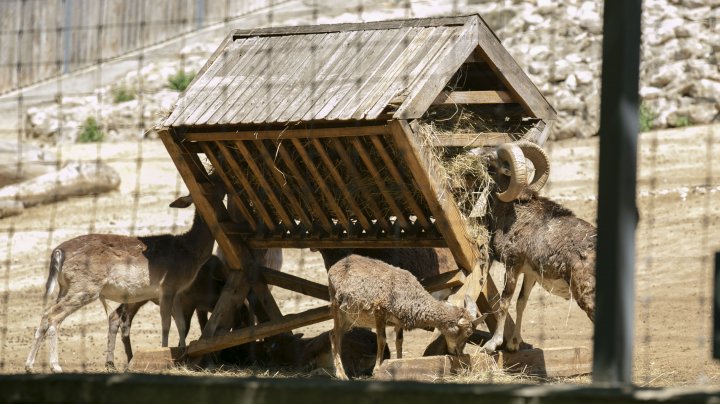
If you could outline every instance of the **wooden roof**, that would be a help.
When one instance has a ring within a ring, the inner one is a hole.
[[[264,124],[303,122],[388,119],[386,107],[393,101],[401,103],[391,112],[394,119],[413,119],[422,116],[451,78],[468,59],[474,57],[484,60],[516,102],[523,106],[530,116],[545,120],[554,119],[555,112],[478,15],[457,17],[401,20],[369,23],[287,27],[235,31],[227,38],[181,97],[170,116],[162,123],[164,127]]]

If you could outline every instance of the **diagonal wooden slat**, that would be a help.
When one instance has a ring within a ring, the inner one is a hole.
[[[310,157],[299,139],[293,138],[291,141],[297,152],[300,156],[307,170],[310,172],[313,179],[318,186],[327,204],[336,216],[339,222],[346,230],[350,231],[350,223],[342,208],[338,204],[335,198],[325,182],[317,167]]]
[[[340,191],[348,206],[353,212],[363,228],[367,230],[371,230],[371,223],[365,216],[352,195],[348,191],[344,180],[337,170],[328,156],[324,147],[318,139],[312,138],[311,142],[315,148],[320,157]],[[347,228],[349,234],[350,232],[351,228]]]
[[[279,155],[283,162],[288,168],[291,174],[300,187],[303,194],[301,198],[310,206],[323,229],[326,233],[331,234],[333,225],[326,216],[327,212],[323,211],[315,196],[315,192],[309,186],[297,166],[293,161],[282,142],[275,142]]]
[[[418,223],[427,231],[433,226],[412,194],[395,163],[388,153],[383,144],[380,136],[371,136],[370,138],[374,146],[376,151],[380,156],[388,170],[398,186],[412,212],[416,215]]]
[[[289,215],[275,193],[275,191],[269,184],[265,178],[264,174],[260,168],[256,163],[254,158],[250,153],[242,140],[233,143],[240,153],[251,170],[260,186],[264,191],[279,217],[280,217],[286,230],[292,231],[296,228],[296,224]]]
[[[257,223],[254,216],[246,206],[244,201],[238,196],[237,192],[230,192],[230,190],[234,190],[235,186],[225,170],[222,169],[222,165],[208,143],[206,142],[200,142],[199,145],[201,149],[208,158],[213,166],[216,168],[216,171],[222,180],[228,193],[228,197],[234,206],[236,206],[242,215],[245,221],[249,224],[253,231],[257,231]]]
[[[412,226],[401,209],[397,204],[394,197],[387,188],[385,181],[381,176],[372,159],[358,138],[351,138],[351,142],[357,151],[380,191],[391,210],[394,214],[401,227],[408,231],[412,230]]]
[[[344,146],[337,138],[332,138],[330,141],[331,143],[343,162],[346,169],[351,178],[355,180],[358,185],[362,183],[363,179]],[[384,213],[380,209],[375,200],[373,195],[368,194],[367,189],[358,189],[358,193],[364,198],[368,206],[373,213],[377,222],[386,232],[390,232],[390,225]]]
[[[218,148],[229,167],[248,195],[254,207],[258,212],[264,223],[271,232],[275,231],[276,227],[276,222],[265,208],[264,203],[254,190],[254,188],[250,183],[235,158],[226,145],[222,144],[218,144]]]

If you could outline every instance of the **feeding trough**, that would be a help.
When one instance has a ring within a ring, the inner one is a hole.
[[[449,299],[456,304],[469,294],[488,315],[486,324],[493,332],[498,291],[488,273],[487,240],[474,230],[465,201],[459,204],[443,161],[445,151],[490,146],[521,139],[543,144],[555,112],[479,16],[400,20],[366,23],[237,30],[229,35],[198,74],[159,129],[160,136],[231,267],[237,269],[198,341],[189,344],[187,354],[197,356],[329,319],[329,309],[325,306],[294,314],[282,314],[268,289],[268,284],[327,300],[327,286],[254,265],[251,249],[276,248],[370,248],[449,247],[459,268],[457,272],[423,280],[429,290],[453,286],[458,290]],[[267,322],[215,336],[218,318],[238,299],[243,299],[251,289],[259,298]],[[217,213],[207,204],[208,171],[203,161],[209,162],[227,190],[230,209]],[[450,120],[471,122],[461,130],[446,124]]]

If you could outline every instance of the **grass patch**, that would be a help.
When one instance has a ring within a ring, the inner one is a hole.
[[[657,115],[653,109],[649,105],[645,103],[641,103],[639,111],[640,125],[640,132],[646,132],[651,130],[653,121],[657,118]]]
[[[193,72],[187,72],[184,70],[179,70],[174,74],[168,77],[168,86],[172,89],[178,91],[184,91],[192,81],[197,73]]]
[[[79,134],[76,142],[82,143],[99,142],[104,139],[104,134],[95,117],[90,116],[86,119],[81,126]]]
[[[135,92],[130,88],[124,85],[120,85],[111,89],[111,94],[113,98],[113,102],[116,104],[133,100],[136,98]]]
[[[674,119],[673,124],[674,127],[685,127],[690,126],[690,122],[689,117],[685,116],[678,116],[678,117]]]

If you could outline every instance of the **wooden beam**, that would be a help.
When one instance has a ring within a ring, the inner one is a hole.
[[[408,234],[408,238],[400,239],[391,238],[381,239],[339,238],[317,239],[271,238],[266,239],[254,238],[242,239],[242,237],[232,237],[240,242],[244,242],[250,249],[277,248],[384,248],[447,247],[447,242],[443,239],[435,237],[431,238],[413,238],[414,236]]]
[[[450,92],[442,91],[435,99],[432,103],[432,105],[465,104],[496,104],[515,103],[516,101],[512,98],[511,94],[505,91],[456,91]]]
[[[221,336],[206,337],[190,343],[187,349],[187,354],[192,357],[209,353],[224,349],[230,347],[243,344],[289,331],[301,327],[324,321],[330,319],[330,310],[329,306],[325,306],[311,309],[301,313],[287,315],[277,320],[269,321],[253,327],[242,328]]]
[[[329,295],[328,286],[301,278],[293,275],[265,267],[260,267],[260,274],[268,284],[273,285],[322,300],[329,301]]]
[[[433,292],[463,285],[466,279],[466,277],[462,270],[454,270],[420,280],[421,285],[429,292]]]
[[[491,133],[438,133],[429,139],[432,145],[438,147],[463,147],[472,148],[490,146],[496,146],[503,143],[512,142],[518,139],[507,133],[489,132]]]
[[[374,125],[372,126],[349,126],[333,128],[301,129],[263,130],[232,131],[190,132],[185,133],[183,139],[189,141],[210,141],[261,140],[268,139],[272,140],[293,139],[316,138],[330,138],[379,135],[388,133],[386,125]]]

